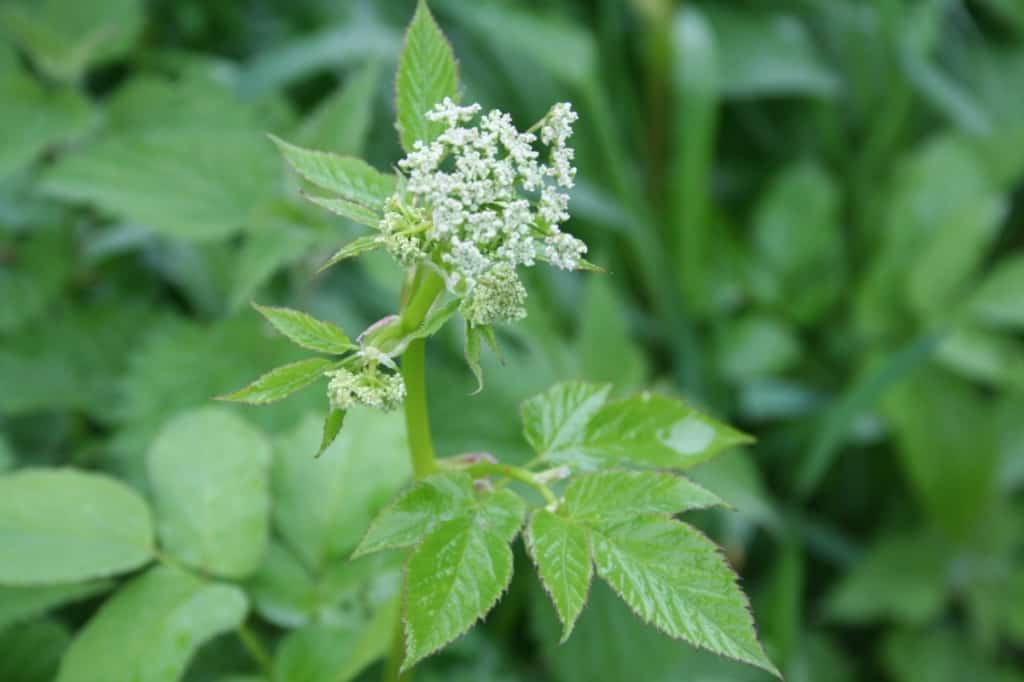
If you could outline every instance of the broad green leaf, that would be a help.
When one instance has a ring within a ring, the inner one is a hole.
[[[271,136],[273,141],[289,164],[301,177],[320,188],[331,192],[348,201],[365,207],[376,212],[382,211],[386,199],[394,193],[396,186],[395,175],[381,173],[360,159],[327,152],[305,149]]]
[[[141,0],[82,0],[72,3],[56,0],[24,1],[14,0],[0,5],[0,30],[27,53],[40,68],[58,80],[75,81],[82,77],[89,67],[121,55],[131,48],[142,29],[143,13]]]
[[[724,504],[717,496],[691,481],[673,474],[653,472],[604,471],[586,474],[573,478],[565,493],[563,503],[564,511],[572,520],[590,523],[612,523],[632,517],[651,514],[673,515],[689,510],[705,508]]]
[[[972,297],[969,304],[971,314],[980,322],[994,326],[1020,328],[1024,327],[1024,255],[1014,255],[1001,261],[984,280]]]
[[[563,439],[558,448],[544,452],[545,459],[591,469],[627,464],[660,468],[686,469],[708,460],[724,450],[750,441],[749,437],[675,400],[646,393],[628,399],[607,403],[591,417],[582,431]]]
[[[893,427],[898,445],[897,451],[917,499],[934,521],[953,537],[968,537],[987,510],[995,491],[999,455],[995,440],[995,414],[985,397],[965,382],[935,369],[925,368],[893,390],[883,404],[885,413]]]
[[[950,557],[941,543],[914,535],[885,538],[870,548],[842,578],[826,600],[825,607],[829,618],[839,623],[864,625],[877,621],[890,621],[902,624],[927,624],[940,614],[946,600],[946,583]]]
[[[72,275],[74,263],[74,243],[69,233],[63,230],[47,230],[34,233],[26,238],[15,242],[9,247],[13,253],[13,262],[0,267],[0,299],[5,303],[0,309],[0,333],[9,333],[41,316],[45,310],[53,304]]]
[[[839,298],[844,284],[844,261],[840,228],[841,196],[837,184],[823,167],[807,162],[798,162],[779,173],[759,200],[754,219],[753,239],[757,257],[752,292],[757,299],[776,308],[780,314],[803,324],[816,320]]]
[[[278,401],[318,380],[332,364],[330,360],[319,358],[310,358],[279,367],[263,375],[247,386],[235,392],[217,397],[221,400],[259,405]]]
[[[295,553],[277,540],[272,539],[267,548],[263,563],[255,574],[246,580],[245,587],[255,609],[263,619],[279,627],[291,629],[301,627],[312,621],[324,619],[325,605],[320,597],[314,577]]]
[[[358,544],[373,519],[409,479],[411,471],[402,416],[396,413],[385,413],[363,408],[354,408],[346,415],[344,429],[318,459],[312,456],[322,439],[322,417],[310,415],[295,430],[275,442],[273,476],[273,517],[276,531],[311,571],[321,571],[333,560],[344,561]]]
[[[493,608],[511,580],[513,568],[513,555],[506,539],[475,518],[460,516],[437,524],[410,556],[406,567],[405,626],[405,657],[401,669],[406,670],[464,633]]]
[[[526,516],[526,503],[519,495],[507,489],[501,489],[478,498],[479,520],[489,531],[501,537],[507,542],[511,543],[518,534],[522,527]]]
[[[458,310],[460,301],[457,299],[453,299],[443,304],[436,306],[429,311],[422,324],[405,339],[409,341],[422,338],[427,338],[437,333],[444,325],[447,321],[451,319]]]
[[[288,308],[263,306],[253,303],[253,307],[261,314],[280,332],[293,342],[301,347],[320,352],[337,355],[343,354],[356,348],[344,331],[332,323],[317,319],[306,313]]]
[[[429,122],[424,115],[437,104],[447,97],[457,102],[459,95],[459,82],[457,65],[451,46],[441,31],[427,7],[425,0],[419,0],[415,14],[408,28],[399,61],[396,86],[397,125],[403,148],[410,152],[417,140],[429,144],[444,128],[443,122]]]
[[[592,384],[580,382],[566,382],[557,384],[545,392],[524,402],[521,407],[525,438],[537,453],[542,456],[571,447],[578,441],[588,422],[599,410],[606,400],[611,390],[611,384]]]
[[[737,584],[737,579],[716,546],[703,535],[689,526],[663,517],[648,516],[595,530],[592,539],[592,550],[598,574],[607,581],[639,617],[672,637],[685,640],[701,648],[754,665],[775,674],[779,674],[758,642],[747,600]]]
[[[43,179],[42,187],[45,192],[60,199],[87,202],[118,218],[140,223],[168,236],[192,240],[217,240],[239,232],[268,200],[279,191],[281,168],[273,152],[254,140],[255,131],[179,128],[113,134],[62,158]]]
[[[80,581],[121,573],[140,567],[153,557],[153,532],[149,509],[142,498],[130,488],[107,476],[68,469],[33,469],[0,476],[0,544],[4,549],[4,559],[0,564],[0,584],[24,586]]]
[[[303,197],[309,201],[335,214],[359,224],[376,229],[378,228],[382,218],[382,214],[375,210],[358,203],[343,199],[319,196],[303,192]],[[332,264],[338,261],[332,260]]]
[[[358,556],[386,549],[408,547],[417,543],[435,526],[442,522],[463,516],[475,509],[477,504],[471,476],[462,472],[444,472],[429,476],[421,480],[381,512],[373,522],[354,555]]]
[[[288,222],[282,223],[274,221],[260,229],[256,229],[246,234],[244,242],[238,252],[228,299],[228,310],[235,313],[251,300],[258,290],[270,280],[274,273],[286,266],[300,262],[310,249],[316,242],[316,237],[310,230],[293,225]]]
[[[319,267],[318,272],[321,272],[344,260],[378,248],[381,244],[378,235],[368,235],[358,238],[349,243],[338,251],[327,260],[324,264]]]
[[[61,658],[71,640],[71,636],[66,625],[53,620],[43,620],[0,631],[0,651],[4,652],[0,659],[0,679],[12,682],[52,682],[60,664]]]
[[[343,426],[346,411],[339,409],[331,409],[324,420],[323,433],[320,445],[314,457],[320,457],[324,452],[334,441]]]
[[[12,70],[6,73],[0,68],[0,98],[5,104],[0,116],[0,123],[5,129],[19,132],[0,137],[0,177],[4,177],[32,162],[48,147],[66,142],[84,134],[93,116],[89,101],[72,90],[46,90],[33,79],[17,70]],[[3,21],[3,7],[0,7],[0,25]]]
[[[647,359],[640,347],[633,341],[629,315],[620,292],[613,285],[610,277],[588,277],[580,314],[580,324],[575,346],[579,361],[580,373],[591,381],[599,383],[607,382],[624,389],[635,387],[642,384],[648,372]]]
[[[333,93],[324,98],[302,123],[296,134],[296,141],[305,148],[320,149],[342,154],[362,155],[372,122],[373,98],[379,78],[379,69],[375,61],[370,61]]]
[[[260,565],[267,544],[270,505],[269,486],[270,446],[265,437],[240,417],[223,407],[206,407],[179,414],[167,423],[149,448],[147,459],[150,480],[154,495],[158,533],[163,547],[180,562],[207,575],[240,578],[250,574]]]
[[[9,625],[34,618],[62,605],[86,599],[109,590],[113,586],[113,582],[108,580],[97,580],[87,582],[42,586],[18,587],[0,587],[0,630]]]
[[[477,383],[473,395],[479,394],[484,389],[484,380],[483,371],[480,360],[480,348],[481,334],[480,330],[467,321],[464,326],[465,332],[464,358]]]
[[[537,567],[542,584],[554,604],[563,626],[561,641],[567,640],[571,634],[577,618],[586,603],[593,570],[587,530],[572,520],[540,508],[532,515],[524,537],[528,551]]]
[[[354,654],[359,631],[350,626],[312,624],[291,632],[282,639],[275,651],[273,666],[273,679],[277,682],[345,682],[338,678],[337,674]]]
[[[793,327],[774,317],[763,315],[750,315],[726,322],[718,343],[718,363],[724,376],[737,383],[743,383],[781,373],[797,364],[802,356],[800,341]]]
[[[206,582],[191,574],[167,566],[153,569],[128,583],[101,608],[77,634],[62,662],[57,682],[165,682],[179,679],[196,649],[206,641],[241,624],[248,607],[244,593],[234,586]]]
[[[395,623],[400,619],[400,599],[396,597],[381,605],[365,625],[353,649],[353,654],[335,674],[334,682],[346,682],[357,677],[367,666],[377,659],[386,656],[392,647],[395,634]]]

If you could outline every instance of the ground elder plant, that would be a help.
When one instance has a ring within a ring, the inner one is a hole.
[[[577,115],[569,103],[557,103],[537,122],[521,131],[507,113],[461,102],[456,62],[449,45],[422,1],[408,30],[397,73],[397,126],[406,154],[393,173],[382,173],[358,159],[307,149],[274,138],[286,160],[309,186],[310,201],[369,228],[370,232],[343,247],[324,266],[329,267],[370,250],[383,249],[404,268],[405,279],[398,311],[352,337],[336,326],[295,310],[255,306],[279,332],[319,355],[274,369],[225,399],[254,404],[272,403],[325,378],[329,411],[324,424],[321,453],[343,429],[346,412],[356,404],[386,411],[403,409],[416,481],[377,516],[353,555],[357,557],[389,550],[405,552],[403,599],[387,679],[405,677],[416,664],[468,631],[497,604],[514,573],[511,543],[521,535],[568,638],[586,602],[594,575],[607,582],[638,617],[670,636],[776,673],[757,639],[747,600],[717,546],[676,515],[722,504],[719,498],[678,473],[748,439],[742,434],[676,400],[646,393],[612,400],[610,385],[564,382],[522,404],[523,433],[537,456],[526,466],[507,465],[491,453],[434,454],[426,398],[425,343],[448,323],[463,320],[466,362],[482,386],[481,343],[499,349],[493,326],[523,320],[528,293],[519,272],[541,263],[565,270],[591,270],[586,245],[566,230],[575,172],[570,142]]]

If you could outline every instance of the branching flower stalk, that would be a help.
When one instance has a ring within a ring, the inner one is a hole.
[[[676,400],[646,394],[609,401],[610,386],[574,382],[558,385],[522,405],[524,436],[537,455],[526,467],[514,466],[486,453],[436,458],[427,404],[426,341],[458,315],[464,321],[466,362],[482,387],[481,344],[498,349],[494,325],[516,323],[526,316],[527,291],[519,272],[542,261],[562,270],[598,269],[585,260],[586,244],[565,230],[576,171],[570,139],[578,116],[569,103],[556,103],[541,120],[521,132],[507,113],[459,103],[457,69],[451,49],[422,0],[407,34],[398,72],[398,127],[406,153],[393,176],[378,172],[360,160],[298,147],[274,138],[287,161],[310,187],[307,199],[373,230],[337,251],[325,267],[374,249],[384,249],[405,271],[398,312],[371,325],[352,341],[341,328],[296,310],[255,306],[274,327],[302,347],[330,357],[312,357],[271,371],[225,399],[256,404],[271,403],[326,377],[328,412],[319,453],[329,448],[353,407],[403,411],[415,481],[369,527],[353,557],[388,549],[406,550],[401,616],[384,674],[386,682],[411,679],[411,668],[467,631],[495,605],[511,579],[513,562],[509,545],[521,533],[568,636],[585,602],[594,573],[609,583],[640,617],[672,636],[777,673],[756,639],[747,601],[715,544],[674,516],[687,510],[722,504],[716,496],[677,474],[747,440],[746,436]],[[693,598],[715,592],[718,599]]]

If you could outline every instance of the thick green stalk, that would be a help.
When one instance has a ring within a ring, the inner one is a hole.
[[[409,343],[401,357],[401,369],[406,389],[404,412],[411,459],[415,478],[423,478],[437,469],[430,428],[426,388],[425,361],[425,339],[417,339]],[[399,329],[402,334],[414,331],[422,324],[431,307],[443,290],[444,283],[440,275],[432,269],[424,267],[412,279],[414,290],[402,293],[403,305],[400,316]],[[385,665],[383,682],[412,682],[412,671],[399,672],[404,655],[403,623],[399,614],[391,651]]]

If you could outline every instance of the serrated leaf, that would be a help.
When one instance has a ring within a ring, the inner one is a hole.
[[[638,616],[672,637],[685,640],[701,648],[754,665],[779,676],[778,672],[758,642],[747,600],[737,584],[737,579],[716,546],[699,532],[678,521],[655,516],[647,516],[594,530],[592,538],[592,550],[598,574],[607,581]]]
[[[424,0],[419,0],[413,19],[408,28],[399,61],[396,85],[397,124],[403,148],[409,152],[416,141],[431,142],[444,128],[443,122],[430,122],[424,115],[447,96],[457,102],[459,85],[457,64],[451,46],[436,23]]]
[[[114,582],[110,580],[96,580],[84,582],[41,586],[17,587],[8,587],[0,586],[0,631],[12,624],[32,619],[60,606],[89,598],[113,588]]]
[[[318,268],[319,273],[344,260],[378,248],[380,245],[377,235],[367,235],[358,238],[349,243],[338,251],[322,265]]]
[[[345,410],[337,409],[332,409],[324,419],[323,433],[320,445],[314,457],[319,458],[324,452],[333,442],[342,428],[346,412]]]
[[[444,472],[429,476],[419,481],[379,514],[370,527],[355,553],[355,557],[387,549],[407,547],[419,541],[438,523],[462,516],[477,506],[471,477],[463,472]]]
[[[63,659],[57,682],[165,682],[179,679],[196,649],[205,641],[240,624],[244,618],[247,607],[245,595],[238,587],[206,582],[188,573],[168,567],[158,567],[146,573],[127,584],[97,612],[75,638]]]
[[[406,569],[405,626],[405,658],[402,665],[404,671],[461,635],[492,609],[512,578],[513,556],[507,540],[473,518],[463,516],[445,521],[436,526],[410,556]]]
[[[458,299],[453,299],[443,304],[435,307],[430,310],[423,322],[419,327],[406,337],[406,341],[430,337],[437,333],[444,325],[458,310],[460,302]]]
[[[479,518],[481,523],[490,531],[500,536],[507,542],[512,542],[522,527],[526,514],[526,505],[523,499],[515,493],[506,489],[501,489],[478,499]]]
[[[570,519],[540,508],[532,516],[525,535],[526,546],[537,568],[542,584],[554,604],[559,617],[563,625],[562,642],[568,639],[587,598],[593,571],[587,530]]]
[[[0,476],[0,544],[3,548],[3,560],[0,564],[0,584],[25,586],[80,581],[135,570],[153,557],[153,532],[149,509],[142,498],[131,489],[110,477],[67,469],[33,469]]]
[[[335,214],[362,225],[377,229],[382,218],[382,214],[361,204],[344,199],[317,196],[303,191],[302,196],[309,201]]]
[[[546,460],[575,465],[585,469],[603,468],[621,464],[685,470],[710,459],[724,450],[751,441],[748,436],[699,412],[677,400],[649,394],[644,394],[609,403],[595,413],[582,432],[567,440],[562,447],[545,453]]]
[[[217,398],[221,400],[258,405],[278,401],[316,381],[332,363],[329,359],[318,358],[310,358],[279,367],[263,375],[247,386],[235,392]]]
[[[705,508],[725,504],[720,498],[702,487],[682,477],[673,474],[653,472],[602,471],[583,475],[573,479],[566,490],[563,505],[566,514],[575,520],[591,523],[610,523],[641,515],[652,514],[672,515],[689,510]]]
[[[282,307],[268,307],[253,303],[253,307],[259,312],[280,332],[300,347],[320,352],[337,355],[344,354],[356,347],[342,329],[330,322],[319,320],[304,312]]]
[[[381,173],[359,158],[302,148],[270,135],[272,141],[276,144],[290,166],[303,178],[320,188],[336,194],[341,198],[379,213],[383,209],[386,199],[394,193],[397,182],[394,175]]]
[[[571,446],[579,437],[588,422],[605,402],[611,390],[611,384],[595,384],[580,382],[567,382],[557,384],[543,393],[527,400],[520,406],[525,438],[537,454],[543,456],[550,452],[557,452]]]
[[[162,546],[182,564],[208,574],[233,578],[244,578],[259,567],[267,545],[270,507],[269,490],[270,445],[262,434],[225,407],[205,407],[179,414],[167,423],[155,439],[146,456],[156,510],[158,531]]]

